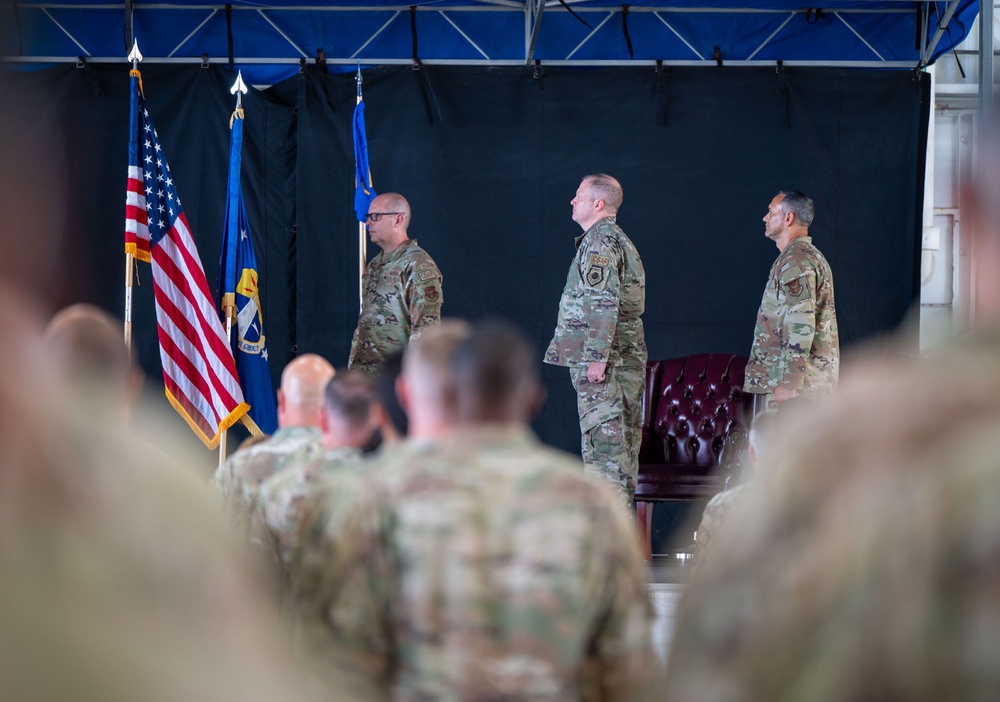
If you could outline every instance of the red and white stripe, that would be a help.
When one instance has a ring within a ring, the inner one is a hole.
[[[233,424],[248,408],[244,400],[231,350],[207,284],[207,279],[185,216],[182,212],[175,220],[172,229],[157,242],[152,251],[152,267],[160,350],[166,390],[176,406],[209,447],[216,444],[222,430]]]
[[[148,215],[146,207],[144,176],[142,169],[134,165],[130,165],[128,170],[125,231],[126,253],[131,253],[137,258],[146,262],[150,262],[150,235],[148,225]]]

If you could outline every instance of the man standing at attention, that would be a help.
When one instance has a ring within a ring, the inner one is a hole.
[[[623,199],[622,186],[611,176],[601,174],[584,177],[572,202],[573,219],[585,232],[576,241],[577,250],[560,302],[557,326],[545,356],[545,363],[569,367],[572,381],[577,394],[582,436],[582,457],[588,472],[610,482],[618,491],[624,504],[629,504],[635,492],[641,439],[641,404],[647,354],[641,317],[645,299],[645,277],[643,265],[635,247],[616,222],[616,216]]]
[[[426,328],[440,323],[440,312],[443,299],[441,273],[434,261],[414,240],[409,239],[407,231],[411,218],[410,205],[402,195],[386,192],[372,200],[367,216],[367,229],[372,242],[383,250],[369,263],[363,278],[363,304],[350,352],[349,367],[374,375],[383,358],[392,352],[403,349]]]
[[[823,254],[813,245],[808,229],[814,218],[813,200],[800,192],[782,191],[773,198],[764,217],[765,235],[777,244],[780,254],[771,268],[758,314],[753,345],[746,370],[744,390],[765,396],[765,406],[772,406],[798,395],[816,396],[832,392],[837,385],[839,366],[839,340],[831,269]]]

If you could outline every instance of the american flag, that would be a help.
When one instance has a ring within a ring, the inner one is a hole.
[[[209,289],[203,267],[159,140],[143,98],[139,71],[133,70],[131,80],[131,112],[125,234],[126,252],[151,263],[158,332],[166,396],[170,402],[207,446],[213,449],[219,444],[221,433],[248,411],[238,380],[232,352]]]

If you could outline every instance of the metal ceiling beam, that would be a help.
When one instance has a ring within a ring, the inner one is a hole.
[[[947,6],[944,15],[940,19],[935,33],[922,54],[917,66],[918,70],[928,65],[929,60],[946,30],[956,10],[960,0],[951,0]],[[992,0],[987,0],[990,4]]]
[[[533,59],[534,53],[540,30],[542,20],[542,16],[546,6],[544,0],[538,0],[535,10],[535,15],[529,40],[525,55],[525,64],[530,64]]]
[[[884,57],[873,47],[871,43],[849,23],[841,15],[838,11],[833,11],[833,13],[863,44],[877,56],[879,60],[884,60]],[[958,0],[955,0],[957,6]]]
[[[747,58],[751,60],[796,16],[796,12],[792,12],[779,27],[772,32]]]
[[[490,58],[482,48],[471,38],[447,15],[445,11],[439,11],[439,13],[467,42],[480,54],[486,59],[489,60]]]
[[[725,8],[686,6],[651,6],[630,6],[630,13],[725,14],[785,14],[789,12],[806,13],[803,9]],[[382,12],[409,11],[410,5],[358,6],[248,6],[234,5],[231,10],[255,12],[262,11],[333,12]],[[514,0],[476,0],[479,4],[472,6],[416,6],[416,11],[435,12],[445,11],[464,12],[493,12],[500,11],[525,12],[525,3]],[[41,9],[104,10],[121,10],[121,4],[55,3],[22,3],[18,5],[21,10]],[[935,0],[898,0],[911,6],[905,9],[884,8],[880,9],[859,7],[843,8],[823,8],[829,11],[836,11],[845,14],[913,14],[912,2],[924,4]],[[141,5],[140,10],[173,10],[184,11],[197,10],[207,11],[223,9],[221,4],[185,4],[151,3]],[[569,0],[574,12],[620,12],[621,5],[598,5],[580,6]],[[557,0],[545,0],[546,9],[567,13]],[[892,3],[897,0],[885,0]]]
[[[658,65],[669,66],[716,67],[716,60],[606,60],[568,59],[564,60],[545,60],[540,63],[546,66],[600,67],[654,67]],[[912,68],[912,61],[804,61],[785,60],[783,66],[857,68]],[[481,59],[420,59],[426,65],[477,66],[524,66],[522,59],[485,60]],[[60,56],[9,57],[0,55],[0,63],[53,64],[76,63],[76,57]],[[299,65],[299,58],[247,57],[236,57],[235,62],[242,64],[271,65]],[[145,56],[142,64],[202,64],[201,57],[180,57],[170,58]],[[367,57],[361,60],[365,66],[390,65],[412,65],[412,58],[387,58]],[[726,67],[773,67],[777,64],[773,60],[726,60]],[[88,63],[123,63],[124,57],[88,57]],[[327,64],[356,66],[359,59],[351,58],[327,58]],[[228,61],[220,57],[220,65]]]
[[[72,42],[76,44],[85,55],[89,57],[91,56],[90,52],[84,47],[82,43],[75,38],[63,25],[56,20],[48,10],[43,8],[42,11]]]

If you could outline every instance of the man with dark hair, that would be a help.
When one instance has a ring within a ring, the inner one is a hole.
[[[994,700],[1000,689],[1000,607],[1000,521],[997,509],[1000,496],[1000,252],[1000,135],[996,124],[985,126],[977,173],[963,183],[962,216],[977,263],[977,327],[926,359],[860,362],[831,399],[789,417],[769,454],[757,489],[701,563],[680,604],[663,698],[679,702],[855,702],[859,700]]]
[[[358,371],[341,369],[328,381],[325,391],[325,409],[321,422],[323,452],[319,457],[298,456],[297,460],[263,482],[260,486],[251,520],[251,540],[270,554],[279,567],[280,578],[284,578],[300,538],[299,527],[302,518],[309,508],[309,502],[322,491],[337,490],[339,477],[359,474],[363,468],[361,448],[366,444],[375,428],[374,410],[376,403],[374,384],[370,377]]]
[[[576,241],[577,250],[560,301],[557,327],[544,359],[546,363],[569,367],[577,397],[582,437],[582,457],[587,470],[608,482],[618,493],[623,504],[630,504],[636,488],[641,431],[641,409],[647,354],[641,317],[645,302],[645,273],[638,251],[615,221],[623,198],[622,189],[617,180],[603,173],[583,178],[572,203],[574,221],[585,231]]]
[[[418,440],[406,454],[381,463],[345,515],[343,503],[328,505],[307,528],[298,582],[312,590],[298,590],[300,605],[324,618],[330,636],[346,657],[338,661],[345,671],[358,674],[381,696],[396,699],[618,700],[642,686],[652,664],[650,629],[651,609],[634,526],[603,485],[583,474],[578,459],[541,445],[526,426],[543,398],[535,354],[523,334],[508,325],[486,324],[444,350],[431,331],[408,350],[404,362],[404,395]],[[337,524],[338,539],[327,539],[331,523]],[[423,409],[438,406],[429,420]]]
[[[765,396],[764,405],[769,407],[801,394],[811,396],[828,394],[836,388],[839,369],[839,340],[832,273],[828,262],[812,242],[808,229],[813,220],[814,208],[812,200],[800,192],[781,191],[772,200],[764,217],[765,235],[775,243],[780,253],[771,268],[757,317],[753,345],[746,371],[744,388],[747,392]]]
[[[443,298],[441,273],[433,259],[408,234],[411,217],[410,205],[403,196],[395,193],[383,193],[374,198],[369,207],[366,225],[371,241],[382,249],[367,266],[362,280],[363,303],[350,351],[349,367],[375,376],[379,364],[390,352],[402,350],[427,328],[439,324]]]

